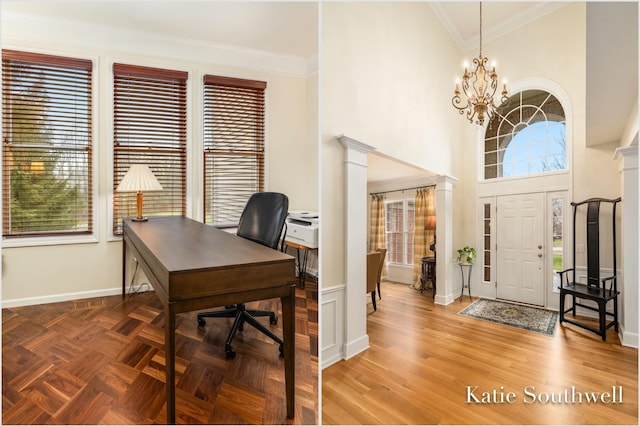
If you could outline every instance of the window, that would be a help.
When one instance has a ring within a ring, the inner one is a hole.
[[[265,82],[206,75],[204,81],[204,212],[205,223],[226,224],[237,224],[243,209],[250,196],[264,188],[265,137]]]
[[[163,187],[162,191],[144,193],[144,213],[149,216],[186,214],[186,84],[188,76],[186,72],[121,64],[116,63],[113,67],[114,77],[114,152],[113,187],[114,193],[113,216],[113,234],[122,234],[122,218],[136,216],[136,193],[116,193],[116,188],[131,165],[138,163],[147,165]]]
[[[387,243],[387,257],[388,263],[413,266],[413,247],[415,203],[415,199],[405,199],[407,200],[385,202],[385,214],[386,222],[385,226]]]
[[[92,61],[88,60],[7,50],[2,50],[3,122],[3,237],[8,238],[49,235],[90,234],[92,229]]]
[[[563,219],[564,199],[560,197],[556,198],[552,198],[552,238],[553,246],[552,244],[553,258],[553,278],[554,290],[559,291],[560,285],[560,281],[558,272],[563,270],[564,263],[563,258],[564,247],[563,246]]]
[[[492,205],[486,202],[483,206],[483,276],[483,281],[487,282],[491,281],[491,209]]]
[[[566,135],[564,111],[557,98],[547,92],[539,90],[528,90],[514,95],[501,105],[488,126],[485,135],[485,179],[519,176],[566,169]]]

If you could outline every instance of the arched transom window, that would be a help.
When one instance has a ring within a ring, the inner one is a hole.
[[[527,175],[567,169],[565,116],[563,108],[557,98],[543,90],[526,90],[512,96],[500,106],[487,128],[485,134],[484,167],[484,178],[489,179]]]

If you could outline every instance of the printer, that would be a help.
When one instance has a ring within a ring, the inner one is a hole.
[[[299,211],[290,211],[286,219],[287,231],[285,240],[289,242],[299,244],[313,249],[318,248],[318,230],[319,226],[318,213],[316,212],[297,210]]]

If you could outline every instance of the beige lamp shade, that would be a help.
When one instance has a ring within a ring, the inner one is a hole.
[[[116,189],[117,192],[136,192],[137,212],[137,217],[131,218],[135,221],[145,221],[148,219],[142,215],[143,195],[143,191],[159,191],[163,189],[159,182],[148,167],[142,164],[133,164],[129,169]]]
[[[118,186],[116,191],[121,192],[155,191],[159,191],[164,190],[149,168],[143,164],[133,164],[129,169]]]

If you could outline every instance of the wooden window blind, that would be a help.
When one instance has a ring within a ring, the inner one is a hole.
[[[88,60],[2,49],[3,131],[3,171],[2,176],[3,198],[3,237],[8,238],[76,234],[88,234],[92,232],[92,61]]]
[[[122,218],[136,216],[136,193],[119,193],[115,191],[131,164],[146,164],[150,169],[163,187],[162,191],[144,193],[144,204],[143,211],[145,216],[178,215],[186,215],[186,139],[187,127],[186,110],[187,106],[186,95],[187,72],[121,64],[116,63],[113,67],[114,77],[114,161],[113,182],[114,186],[113,223],[113,234],[122,234]]]
[[[204,75],[204,82],[204,208],[205,222],[221,225],[237,224],[243,209],[252,193],[264,190],[265,132],[265,98],[266,82],[208,75]]]

